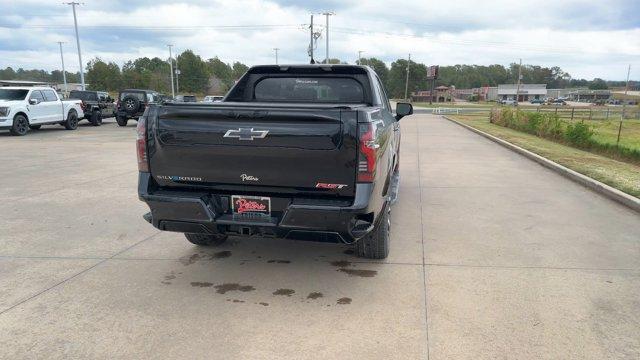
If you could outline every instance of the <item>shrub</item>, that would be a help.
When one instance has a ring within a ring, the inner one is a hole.
[[[592,145],[594,132],[590,126],[583,123],[576,123],[574,124],[570,124],[566,127],[565,134],[565,140],[571,144],[575,146],[584,148],[588,148]]]
[[[499,110],[494,108],[491,112],[490,117],[490,122],[502,126],[534,135],[540,137],[567,144],[574,147],[585,149],[616,159],[620,159],[636,163],[640,163],[640,150],[612,144],[598,142],[593,137],[595,132],[591,126],[583,123],[574,123],[561,120],[557,114],[551,113],[542,113],[530,112],[509,108],[503,108]]]

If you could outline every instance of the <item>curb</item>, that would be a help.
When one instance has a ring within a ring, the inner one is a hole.
[[[596,192],[633,210],[640,212],[640,199],[634,197],[610,186],[568,168],[550,160],[525,149],[475,128],[443,115],[442,117],[452,122],[495,142],[513,151],[518,153],[531,160],[536,162],[541,165],[558,173],[563,176]]]

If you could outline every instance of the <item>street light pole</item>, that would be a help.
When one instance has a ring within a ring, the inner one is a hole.
[[[81,54],[81,49],[80,45],[78,29],[77,20],[76,9],[76,5],[81,5],[81,3],[75,2],[64,3],[72,6],[74,21],[75,32],[77,45],[79,65],[80,71],[80,78],[81,82],[82,90],[85,90],[85,83],[84,79],[83,66]]]
[[[404,100],[408,99],[408,86],[410,67],[411,56],[409,53],[408,58],[406,74],[405,93]]]
[[[326,16],[326,55],[325,64],[329,64],[329,16],[334,15],[334,13],[332,12],[325,12],[321,14]]]
[[[278,65],[278,51],[281,49],[277,48],[273,48],[273,49],[275,52],[275,64]]]
[[[359,50],[358,53],[358,65],[362,65],[362,56],[361,56],[364,51]]]
[[[67,94],[68,92],[67,82],[66,77],[66,72],[64,63],[64,59],[63,55],[62,44],[65,42],[59,41],[58,44],[59,44],[60,52],[62,67],[63,78],[64,88],[64,94]]]
[[[170,66],[170,72],[171,72],[170,76],[171,84],[172,98],[175,98],[175,93],[173,75],[173,68],[172,49],[173,44],[167,44],[167,45],[169,49],[170,56],[169,60]]]

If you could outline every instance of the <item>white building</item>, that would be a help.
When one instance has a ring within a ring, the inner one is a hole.
[[[517,84],[502,84],[498,86],[498,99],[505,100],[510,99],[512,100],[516,98],[516,91],[518,91],[518,97],[517,101],[521,102],[536,99],[542,99],[546,97],[547,93],[546,84],[520,84],[519,91],[517,89]]]

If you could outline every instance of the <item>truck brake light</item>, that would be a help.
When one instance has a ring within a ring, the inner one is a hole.
[[[358,168],[357,182],[373,182],[375,176],[376,166],[376,150],[379,146],[375,140],[375,125],[372,123],[359,124],[359,145]]]
[[[141,172],[149,172],[148,156],[147,149],[147,140],[146,119],[144,115],[138,119],[137,126],[137,133],[136,144],[137,152],[138,170]]]

